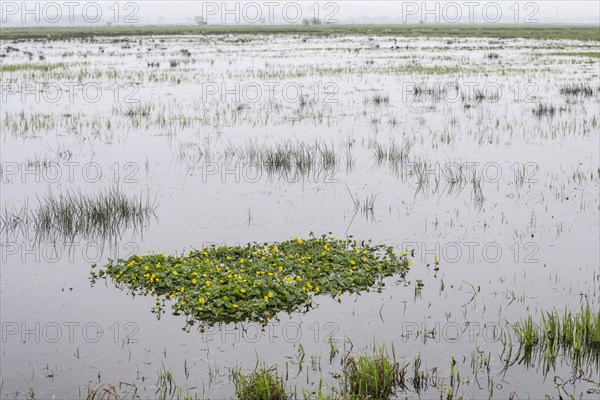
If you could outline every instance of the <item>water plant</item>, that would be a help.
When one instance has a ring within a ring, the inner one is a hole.
[[[515,324],[515,331],[521,348],[518,353],[519,361],[529,364],[537,360],[542,361],[546,371],[553,367],[558,356],[571,360],[573,368],[590,367],[595,366],[596,370],[600,365],[600,312],[593,310],[588,303],[581,305],[580,309],[574,312],[567,309],[562,312],[554,310],[543,313],[536,325],[531,316]]]
[[[347,356],[344,360],[343,368],[345,384],[344,394],[344,398],[351,399],[387,399],[391,397],[395,388],[399,383],[400,364],[395,361],[395,356],[389,357],[385,348],[383,346],[380,350],[375,349],[372,355],[361,355],[358,357]]]
[[[293,311],[308,310],[313,302],[313,296],[324,294],[337,298],[343,293],[355,293],[375,287],[379,289],[384,285],[383,278],[397,274],[404,276],[411,266],[406,254],[396,254],[391,246],[373,245],[367,241],[343,240],[327,235],[316,237],[312,234],[306,239],[295,239],[277,243],[251,243],[244,246],[211,246],[203,249],[191,251],[182,256],[161,254],[135,255],[127,259],[110,260],[108,264],[97,272],[93,264],[91,272],[92,281],[100,277],[111,277],[118,286],[139,294],[151,294],[157,296],[156,307],[152,310],[161,314],[167,301],[172,301],[174,313],[186,315],[191,326],[197,320],[209,325],[221,322],[259,321],[265,323],[281,311]]]
[[[71,191],[57,194],[50,189],[43,198],[38,198],[39,205],[37,209],[30,209],[28,203],[19,209],[10,209],[5,206],[0,214],[0,232],[12,233],[21,231],[27,233],[32,230],[36,240],[72,239],[78,235],[90,238],[110,238],[117,237],[125,230],[129,228],[136,230],[145,225],[154,216],[157,206],[155,200],[151,200],[149,196],[129,197],[116,186],[93,194]]]
[[[243,374],[238,368],[233,374],[233,379],[235,387],[235,395],[237,399],[244,400],[284,400],[289,398],[282,378],[279,376],[275,367],[269,368],[265,366],[256,369],[251,373],[247,375]]]

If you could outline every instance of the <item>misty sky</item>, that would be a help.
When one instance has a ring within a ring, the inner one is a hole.
[[[297,23],[296,18],[298,6],[301,10],[301,18],[312,18],[318,9],[317,16],[321,19],[335,23],[400,22],[417,23],[422,21],[426,23],[474,22],[485,23],[498,18],[497,22],[506,23],[514,22],[545,23],[600,23],[600,2],[596,0],[556,1],[476,1],[472,0],[456,1],[300,1],[293,2],[268,0],[259,1],[122,1],[118,2],[119,13],[117,18],[121,23],[126,15],[131,15],[140,23],[194,23],[194,16],[204,15],[207,22],[211,24],[254,23]],[[42,16],[37,20],[30,14],[23,16],[22,2],[2,0],[2,21],[6,25],[64,25],[69,10],[73,10],[75,24],[82,21],[82,9],[86,3],[94,3],[102,8],[102,18],[98,23],[104,23],[115,16],[115,1],[75,1],[75,8],[70,9],[65,5],[68,1],[48,1],[24,2],[28,10],[37,10]],[[63,15],[59,22],[49,21],[57,8]]]

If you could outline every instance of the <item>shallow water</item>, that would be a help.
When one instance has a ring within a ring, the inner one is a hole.
[[[8,53],[3,65],[29,63],[24,50],[32,51],[35,64],[66,63],[49,71],[21,70],[3,73],[2,142],[2,207],[11,210],[27,205],[33,209],[49,190],[95,193],[117,186],[126,194],[157,199],[156,217],[110,240],[82,235],[53,243],[36,241],[31,227],[2,231],[2,394],[21,398],[31,387],[38,398],[81,396],[100,383],[135,382],[143,396],[153,397],[157,372],[163,364],[172,370],[178,385],[194,389],[207,399],[231,396],[230,367],[254,368],[257,359],[289,370],[287,384],[315,391],[321,375],[326,383],[336,383],[331,372],[340,372],[339,358],[329,364],[330,336],[342,348],[351,339],[354,353],[376,341],[394,347],[398,359],[409,362],[420,353],[426,367],[447,378],[453,357],[464,380],[457,392],[467,397],[495,396],[505,398],[514,392],[523,397],[557,396],[553,376],[569,380],[571,368],[565,360],[545,377],[540,365],[515,365],[502,372],[500,331],[511,331],[506,324],[556,308],[576,309],[584,297],[597,309],[599,289],[599,248],[598,61],[589,57],[548,55],[566,49],[570,52],[590,51],[586,42],[478,39],[399,39],[398,50],[390,49],[394,38],[271,36],[156,37],[16,43],[2,43],[3,54],[9,45],[20,49]],[[90,286],[89,265],[150,250],[173,253],[196,246],[285,240],[311,232],[351,236],[415,250],[414,265],[405,282],[389,279],[384,292],[342,296],[342,301],[318,296],[319,307],[304,314],[282,315],[262,332],[258,326],[211,328],[205,333],[183,331],[185,317],[164,314],[159,321],[150,311],[156,299],[125,294],[109,281]],[[270,171],[249,156],[285,143],[325,146],[336,154],[334,167],[321,165],[318,156],[306,175],[294,169]],[[12,93],[13,88],[50,82],[64,91],[57,102],[51,95]],[[477,348],[490,355],[490,373],[479,372],[480,383],[474,381],[470,355]],[[577,378],[565,385],[566,392],[586,397],[598,385]],[[405,151],[403,160],[377,160],[376,146],[389,149],[392,142]],[[592,96],[564,96],[559,89],[577,81],[593,88]],[[414,86],[447,88],[447,93],[413,95]],[[554,114],[539,116],[532,112],[540,104],[555,106]],[[82,92],[83,85],[103,88],[99,98]],[[300,344],[307,355],[302,368],[295,362]],[[436,338],[423,339],[422,328],[437,330]],[[440,389],[432,387],[423,397],[438,397]],[[434,277],[433,256],[439,257],[440,271]],[[417,278],[425,283],[420,295],[414,291]],[[361,207],[369,196],[376,196],[371,208]],[[462,180],[451,178],[462,165]],[[479,102],[473,88],[485,91]],[[598,364],[586,376],[595,379]],[[292,91],[301,87],[304,101]],[[310,356],[321,357],[311,367]]]

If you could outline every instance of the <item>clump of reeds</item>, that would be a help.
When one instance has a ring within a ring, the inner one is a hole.
[[[235,397],[241,400],[284,400],[288,398],[283,380],[278,374],[275,367],[269,368],[264,366],[255,370],[247,375],[238,370],[233,373],[233,378],[235,389]]]
[[[594,364],[598,367],[600,356],[600,313],[593,310],[587,303],[575,312],[565,309],[562,313],[556,310],[544,313],[537,324],[529,317],[515,325],[515,331],[520,344],[520,351],[521,361],[530,362],[537,358],[542,359],[547,369],[554,365],[557,356],[567,357],[571,360],[575,368]]]
[[[69,191],[58,194],[50,191],[43,197],[38,199],[39,205],[37,209],[30,209],[28,204],[17,210],[10,210],[5,207],[0,215],[0,231],[10,232],[19,229],[25,231],[32,229],[38,240],[65,238],[73,238],[79,235],[90,238],[99,237],[106,238],[119,236],[125,230],[131,228],[139,228],[145,225],[155,213],[157,206],[155,200],[151,200],[149,196],[129,197],[116,187],[93,194],[86,194],[81,192]]]
[[[389,357],[384,346],[379,350],[375,349],[372,355],[362,355],[356,358],[348,355],[344,360],[343,369],[345,384],[345,398],[354,399],[389,399],[393,394],[395,389],[399,384],[400,365],[395,359],[395,355]]]

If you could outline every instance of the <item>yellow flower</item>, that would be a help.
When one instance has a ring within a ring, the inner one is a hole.
[[[199,303],[204,303],[205,302],[205,298],[201,297],[198,299]]]
[[[205,285],[208,286],[210,286],[211,283],[208,279],[206,282],[205,280]]]
[[[183,293],[185,289],[183,286],[179,288],[179,291]]]
[[[239,306],[237,304],[233,304],[233,308],[238,308]]]
[[[240,292],[242,293],[246,293],[246,290],[242,288],[241,290],[240,288]]]
[[[144,270],[148,271],[149,270],[149,266],[145,265],[147,266],[144,266]]]
[[[230,261],[232,259],[231,256],[227,256],[227,260]]]
[[[273,293],[270,291],[267,296],[269,297],[267,298],[272,298],[273,297]]]
[[[265,302],[268,302],[269,301],[269,297],[268,296],[264,296],[263,298]]]
[[[196,284],[197,282],[197,280],[196,279],[192,279],[192,284]]]
[[[302,239],[298,239],[298,243],[301,244],[303,243],[303,240]]]
[[[171,272],[174,274],[172,275],[178,275],[178,272],[176,271]]]

